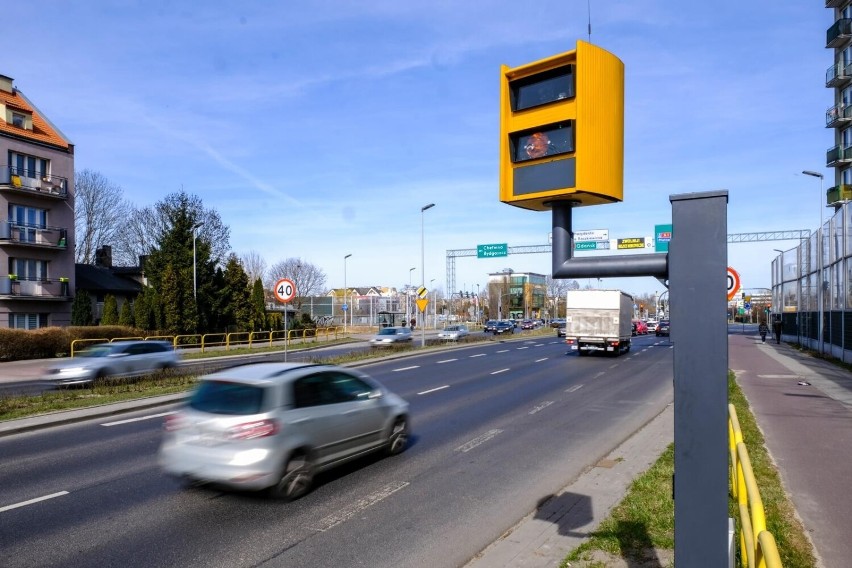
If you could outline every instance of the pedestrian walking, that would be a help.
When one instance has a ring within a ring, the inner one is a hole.
[[[773,331],[777,344],[781,344],[782,327],[782,323],[780,319],[776,319],[773,324]]]
[[[758,329],[762,342],[765,343],[767,334],[768,334],[769,330],[769,329],[765,321],[762,321],[760,324]]]

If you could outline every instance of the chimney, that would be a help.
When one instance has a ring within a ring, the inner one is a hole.
[[[103,245],[102,247],[96,250],[95,257],[95,266],[98,266],[106,268],[112,268],[112,257],[111,246]]]
[[[13,79],[4,75],[0,75],[0,90],[14,95]]]

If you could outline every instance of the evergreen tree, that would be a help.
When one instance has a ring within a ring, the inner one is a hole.
[[[231,254],[228,259],[224,272],[224,286],[221,291],[219,302],[222,307],[226,319],[225,323],[229,326],[236,326],[237,330],[247,331],[252,329],[253,309],[248,278],[235,254]]]
[[[71,325],[76,326],[88,326],[93,324],[93,316],[92,312],[91,299],[89,295],[85,290],[77,289],[72,304]]]
[[[134,327],[135,323],[134,314],[131,308],[131,302],[127,298],[122,304],[120,311],[118,322],[120,326],[121,325],[129,327]]]
[[[147,287],[143,287],[142,291],[137,296],[133,303],[133,316],[136,327],[143,330],[149,330],[154,329],[148,302],[148,298]]]
[[[258,331],[267,329],[265,297],[263,284],[260,278],[255,280],[252,288],[251,301],[253,313],[252,317],[253,321],[253,330]]]
[[[102,317],[100,323],[101,326],[112,325],[118,325],[118,310],[116,297],[108,293],[105,297]]]

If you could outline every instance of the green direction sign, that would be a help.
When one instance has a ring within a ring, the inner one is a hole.
[[[655,248],[656,252],[668,252],[669,243],[672,236],[672,224],[664,224],[662,225],[655,225]]]
[[[594,250],[609,250],[609,241],[589,241],[587,242],[575,242],[574,247],[575,251]]]
[[[477,245],[477,258],[485,258],[506,257],[508,254],[508,245],[505,243],[501,244],[491,244]]]

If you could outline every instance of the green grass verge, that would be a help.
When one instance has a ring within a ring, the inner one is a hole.
[[[632,566],[654,557],[673,562],[674,532],[674,504],[672,498],[672,475],[674,471],[674,446],[670,445],[651,468],[633,481],[624,499],[590,536],[588,540],[570,553],[559,566],[564,567],[607,568],[625,560]],[[779,475],[766,450],[764,440],[733,373],[728,372],[729,402],[735,406],[764,507],[768,530],[774,535],[784,568],[810,568],[816,565],[813,550],[804,530],[781,484]],[[739,527],[739,514],[736,502],[729,498],[729,511]]]

